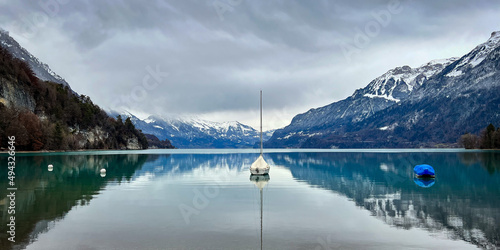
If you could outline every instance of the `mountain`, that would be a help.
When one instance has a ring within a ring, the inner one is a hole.
[[[250,148],[256,146],[260,139],[260,133],[253,128],[236,121],[228,122],[216,122],[208,121],[194,117],[169,117],[151,116],[146,119],[142,120],[128,112],[122,112],[121,117],[130,117],[134,125],[144,133],[153,135],[162,140],[168,139],[177,148]],[[263,133],[264,140],[269,139],[273,131],[267,131]],[[110,112],[110,116],[117,116],[118,112]]]
[[[4,150],[14,142],[16,150],[34,151],[43,150],[111,149],[143,149],[148,147],[147,138],[138,130],[134,126],[131,121],[111,118],[98,106],[93,103],[89,97],[82,95],[78,95],[66,85],[48,81],[43,81],[36,76],[28,63],[33,57],[29,60],[23,60],[15,57],[8,49],[14,46],[8,46],[3,43],[0,47],[0,150]],[[11,136],[15,137],[15,142],[8,141]],[[9,44],[18,44],[15,41]],[[6,36],[4,31],[2,37]]]
[[[464,57],[432,61],[415,69],[408,66],[397,67],[370,82],[367,87],[355,91],[353,95],[345,99],[320,108],[310,110],[294,117],[290,125],[275,132],[271,139],[264,144],[268,147],[357,147],[431,147],[442,143],[452,147],[464,132],[477,133],[491,122],[500,124],[500,116],[498,111],[500,107],[500,77],[499,72],[500,32],[493,32],[487,42],[479,45]]]
[[[9,51],[14,57],[22,60],[26,62],[29,66],[35,75],[35,76],[44,81],[48,81],[56,83],[61,84],[66,87],[70,87],[68,83],[60,76],[51,70],[49,66],[41,61],[36,57],[34,56],[24,48],[15,40],[9,36],[9,32],[4,30],[0,28],[0,45]]]
[[[268,143],[273,145],[273,147],[300,147],[303,142],[309,138],[331,133],[341,129],[345,126],[364,120],[376,113],[402,101],[406,100],[414,90],[419,88],[429,77],[440,71],[458,58],[449,58],[451,59],[435,60],[414,69],[408,66],[398,67],[390,70],[373,80],[364,88],[356,90],[353,95],[343,100],[316,109],[312,109],[302,114],[295,116],[289,126],[277,131]]]

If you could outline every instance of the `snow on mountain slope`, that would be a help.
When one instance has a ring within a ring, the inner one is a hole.
[[[417,68],[412,68],[408,66],[398,67],[390,70],[373,80],[364,88],[356,90],[353,95],[343,100],[316,109],[312,109],[302,114],[295,116],[290,125],[282,129],[276,131],[271,138],[270,144],[274,147],[284,146],[287,142],[294,141],[291,145],[296,146],[308,138],[320,135],[325,131],[333,131],[342,130],[345,125],[352,122],[358,122],[369,117],[379,111],[385,109],[406,99],[428,79],[458,59],[459,58],[448,58],[450,59],[433,60]]]
[[[194,117],[171,117],[151,116],[147,119],[150,124],[154,124],[165,129],[171,129],[175,131],[180,132],[181,128],[186,128],[186,126],[200,132],[212,135],[215,137],[232,137],[243,136],[247,137],[249,136],[253,137],[256,135],[257,131],[249,126],[240,123],[236,121],[224,122],[214,122],[201,119]],[[179,133],[172,133],[171,136],[179,136]]]
[[[131,117],[131,120],[137,128],[148,134],[152,134],[156,136],[161,140],[165,139],[169,139],[175,147],[180,148],[250,148],[255,146],[260,139],[260,133],[252,127],[242,124],[236,121],[226,122],[214,122],[201,119],[196,117],[170,116],[151,116],[146,119],[142,120],[128,112],[122,112],[121,117]],[[264,133],[264,140],[267,140],[272,135],[272,131]],[[118,115],[118,113],[111,113],[112,117]]]
[[[417,90],[413,92],[410,99],[414,102],[418,102],[424,98],[429,97],[437,98],[440,96],[451,97],[459,95],[463,93],[488,88],[493,88],[499,84],[500,80],[498,79],[499,75],[498,63],[500,56],[500,32],[497,31],[492,33],[489,39],[484,43],[477,46],[471,51],[459,59],[449,65],[444,69],[430,78]],[[465,95],[470,96],[470,94]]]
[[[493,50],[499,46],[500,42],[500,31],[492,33],[490,38],[486,42],[481,44],[477,46],[469,53],[460,59],[454,69],[445,75],[449,77],[454,77],[462,75],[466,69],[475,67],[481,63]]]
[[[397,146],[411,147],[436,143],[455,143],[462,132],[477,132],[491,122],[500,121],[500,115],[496,107],[500,107],[500,63],[500,32],[493,32],[488,40],[460,58],[435,60],[414,69],[408,66],[397,67],[370,82],[365,88],[356,90],[353,95],[343,100],[295,116],[290,125],[275,132],[265,146],[270,147],[376,147],[381,145],[399,147]],[[447,131],[442,130],[447,126]]]
[[[68,83],[60,76],[50,69],[48,65],[42,62],[34,56],[24,48],[16,41],[11,37],[10,37],[8,32],[0,28],[0,45],[8,50],[13,56],[26,62],[30,67],[38,78],[45,81],[49,81],[61,84],[65,86],[70,87]]]
[[[399,67],[390,70],[381,76],[375,79],[366,87],[360,91],[365,97],[374,98],[383,98],[391,101],[398,102],[405,98],[416,88],[420,87],[424,81],[428,79],[431,76],[439,72],[459,58],[454,57],[454,58],[435,60],[429,62],[417,68],[413,68],[406,66]]]

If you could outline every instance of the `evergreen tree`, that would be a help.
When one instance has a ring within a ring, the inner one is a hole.
[[[118,115],[117,118],[117,122],[119,126],[123,125],[123,123],[121,115]]]
[[[59,123],[57,123],[54,129],[53,136],[54,136],[53,140],[55,149],[61,149],[64,137],[62,127]]]
[[[493,148],[498,149],[500,149],[500,126],[493,134]]]
[[[131,117],[127,117],[127,119],[125,121],[125,127],[127,131],[128,132],[133,133],[135,131],[135,127],[132,122],[130,118]]]
[[[489,149],[493,148],[493,135],[495,131],[495,127],[491,122],[483,132],[481,143],[481,148],[484,149]]]

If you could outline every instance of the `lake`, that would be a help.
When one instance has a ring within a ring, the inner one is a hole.
[[[250,177],[249,167],[258,156],[257,150],[247,150],[175,150],[105,151],[16,154],[15,178],[15,242],[9,241],[9,197],[6,153],[0,156],[0,162],[4,167],[0,174],[0,211],[2,215],[0,242],[0,249],[256,249],[494,249],[500,247],[500,151],[428,150],[266,150],[263,158],[272,166],[268,177]],[[424,163],[432,165],[436,171],[436,180],[413,179],[413,166]],[[101,176],[101,168],[107,169],[105,175]],[[54,165],[50,172],[48,164]]]

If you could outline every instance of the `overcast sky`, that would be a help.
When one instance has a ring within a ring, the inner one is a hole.
[[[30,0],[18,1],[0,0],[0,26],[8,31],[19,43],[61,75],[78,93],[90,96],[94,102],[106,109],[126,108],[143,118],[149,114],[166,115],[195,115],[211,121],[229,121],[236,120],[258,128],[258,98],[260,88],[264,93],[264,129],[278,128],[289,124],[295,115],[345,98],[391,68],[404,65],[417,67],[431,60],[463,55],[489,38],[491,31],[500,30],[500,5],[498,1],[482,1],[458,0],[452,1],[370,0],[300,1],[244,0],[108,1]]]

